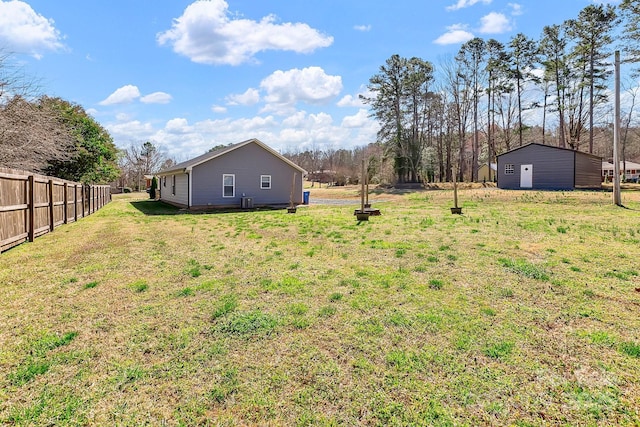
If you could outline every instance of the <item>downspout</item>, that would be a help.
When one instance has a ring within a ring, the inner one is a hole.
[[[192,203],[192,169],[193,168],[189,167],[185,169],[185,173],[187,173],[188,177],[188,184],[187,182],[188,188],[188,208],[191,209]]]
[[[573,181],[572,190],[575,190],[576,188],[576,184],[577,164],[577,152],[574,152],[573,155],[573,161]]]

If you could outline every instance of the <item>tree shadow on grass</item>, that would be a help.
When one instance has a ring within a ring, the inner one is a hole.
[[[186,211],[172,205],[160,201],[148,199],[146,200],[134,201],[130,202],[132,206],[141,212],[146,215],[176,215],[185,213]]]
[[[148,199],[144,200],[134,201],[130,202],[132,206],[144,214],[149,216],[160,215],[176,215],[187,214],[191,215],[204,214],[218,214],[233,213],[255,211],[282,210],[286,208],[286,206],[262,206],[250,209],[234,208],[222,208],[200,209],[191,210],[174,206],[161,201]]]

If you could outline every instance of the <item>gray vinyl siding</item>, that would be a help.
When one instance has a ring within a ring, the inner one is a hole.
[[[576,153],[575,188],[600,188],[602,179],[602,158],[581,153]]]
[[[161,177],[160,194],[160,199],[172,204],[182,206],[188,206],[188,174],[175,174],[176,179],[175,188],[175,194],[172,194],[172,181],[174,174],[166,175],[166,186],[164,186],[164,177]]]
[[[294,203],[302,203],[302,173],[273,154],[256,144],[247,144],[241,147],[193,167],[192,172],[192,207],[223,206],[235,206],[240,207],[242,195],[253,198],[253,206],[270,205],[283,205],[289,203],[291,189],[294,173],[296,174],[294,196]],[[235,175],[235,198],[223,197],[223,177],[226,173]],[[261,175],[271,175],[271,189],[261,189]]]

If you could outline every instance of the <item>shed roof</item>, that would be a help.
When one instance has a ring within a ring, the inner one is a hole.
[[[589,153],[576,150],[570,148],[566,148],[549,145],[538,143],[532,142],[512,149],[501,154],[497,155],[497,157],[523,149],[532,146],[537,146],[554,149],[568,151],[581,154],[582,155],[590,156],[599,159],[603,157]]]
[[[167,169],[160,171],[157,175],[165,175],[180,172],[185,172],[194,167],[213,159],[224,155],[230,152],[249,144],[254,143],[280,159],[294,168],[298,170],[303,174],[307,174],[305,170],[256,138],[254,138],[238,143],[229,145],[220,149],[212,151],[186,161],[177,164]]]

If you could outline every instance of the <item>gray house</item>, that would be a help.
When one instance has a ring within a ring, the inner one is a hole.
[[[228,207],[249,208],[256,206],[271,206],[288,205],[292,197],[294,205],[303,202],[303,176],[306,171],[257,139],[250,139],[197,157],[178,164],[157,174],[159,180],[160,200],[174,205],[191,209]]]
[[[584,188],[601,188],[601,170],[602,166],[601,157],[578,151],[535,143],[531,143],[501,154],[497,156],[497,188],[509,189],[570,190]]]

